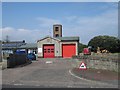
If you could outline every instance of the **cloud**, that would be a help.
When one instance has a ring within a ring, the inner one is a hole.
[[[10,27],[6,27],[1,29],[0,30],[1,32],[2,30],[2,38],[0,38],[0,39],[5,40],[5,39],[7,35],[9,36],[9,40],[14,41],[21,40],[19,41],[25,40],[25,41],[30,43],[34,42],[34,43],[41,38],[47,35],[49,33],[47,31],[43,30],[35,30],[21,29],[17,29]]]
[[[66,25],[64,25],[65,27],[64,27],[64,31],[63,31],[64,36],[73,36],[74,35],[74,36],[80,36],[80,39],[82,43],[87,44],[91,38],[92,39],[94,36],[98,36],[98,35],[111,35],[111,36],[116,36],[117,37],[118,36],[118,11],[117,10],[110,10],[96,16],[82,16],[81,18],[80,16],[70,16],[66,18],[66,22],[65,22]],[[67,20],[69,21],[69,24],[68,24]],[[72,25],[69,25],[70,23],[72,23]],[[67,23],[69,26],[67,26]],[[71,19],[68,19],[71,18]]]
[[[35,19],[38,21],[39,27],[41,29],[35,29],[31,30],[23,28],[23,29],[21,28],[17,29],[13,27],[5,27],[1,29],[0,30],[3,34],[2,33],[2,37],[4,40],[7,35],[10,37],[10,40],[26,40],[28,42],[35,42],[42,37],[43,37],[50,34],[49,31],[49,29],[52,33],[53,27],[52,29],[53,24],[62,24],[63,26],[63,36],[79,36],[80,38],[80,42],[86,44],[94,37],[100,35],[105,35],[118,36],[118,13],[117,9],[108,9],[108,10],[98,15],[94,16],[83,16],[73,15],[62,17],[62,19],[56,19],[45,17],[39,17]],[[36,28],[38,28],[37,26]]]
[[[19,28],[17,29],[13,27],[5,27],[1,29],[0,28],[0,32],[2,32],[2,36],[0,38],[1,40],[5,40],[6,36],[9,36],[10,41],[11,40],[16,40],[14,41],[19,40],[26,40],[26,42],[35,42],[41,38],[47,36],[47,35],[51,35],[52,37],[52,33],[50,32],[52,32],[52,28],[53,24],[58,24],[61,22],[58,20],[52,19],[50,18],[40,17],[38,18],[37,18],[39,25],[40,29],[31,29],[33,30]]]

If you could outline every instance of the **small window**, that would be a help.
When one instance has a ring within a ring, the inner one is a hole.
[[[51,49],[52,52],[54,49]]]
[[[48,52],[49,53],[50,53],[49,49]]]
[[[51,53],[54,53],[54,49],[51,49]]]
[[[51,51],[51,53],[54,53],[54,51]]]
[[[55,27],[55,31],[58,31],[59,29],[59,27]]]
[[[46,49],[44,49],[44,53],[46,53]]]
[[[54,35],[57,37],[59,37],[59,34]]]
[[[48,53],[50,53],[50,49],[48,49]]]
[[[46,53],[46,50],[43,52]]]

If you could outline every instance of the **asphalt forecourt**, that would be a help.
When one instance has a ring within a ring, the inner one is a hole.
[[[73,70],[76,63],[76,61],[72,59],[68,59],[56,58],[46,59],[40,58],[37,61],[33,61],[32,63],[22,67],[14,68],[4,69],[2,72],[2,82],[3,88],[27,88],[31,87],[35,88],[116,88],[119,86],[117,85],[105,83],[100,82],[102,81],[96,82],[93,81],[95,80],[86,80],[81,78],[77,78],[75,75],[71,74],[73,71],[70,72],[69,70]],[[83,65],[82,63],[81,66]]]

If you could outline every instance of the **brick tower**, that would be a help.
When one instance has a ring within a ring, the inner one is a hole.
[[[54,24],[56,25],[53,25],[53,37],[62,37],[62,25],[58,24]]]

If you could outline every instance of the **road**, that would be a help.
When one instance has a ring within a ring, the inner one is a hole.
[[[2,72],[2,84],[3,88],[22,88],[55,88],[117,88],[117,85],[114,85],[106,83],[95,81],[87,80],[80,78],[75,77],[74,75],[69,72],[74,66],[75,62],[74,60],[70,59],[61,59],[57,58],[55,59],[39,59],[36,61],[34,61],[30,64],[23,67],[12,68],[8,69],[4,69]],[[52,61],[52,63],[48,62],[48,61]],[[47,64],[46,62],[47,61]]]

